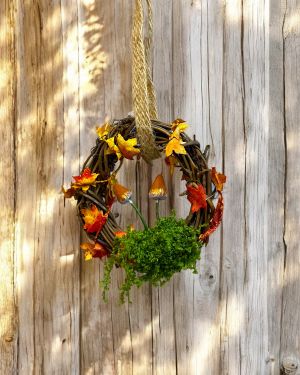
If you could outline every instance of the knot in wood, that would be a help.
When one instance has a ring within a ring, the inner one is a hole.
[[[297,359],[291,357],[287,357],[283,359],[282,364],[282,374],[285,375],[295,375],[297,371],[298,367],[298,363]]]

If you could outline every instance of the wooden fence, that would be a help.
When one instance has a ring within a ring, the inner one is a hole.
[[[294,0],[154,0],[154,54],[153,75],[157,90],[160,118],[167,121],[181,117],[191,125],[189,132],[200,140],[202,145],[212,144],[210,164],[224,170],[229,179],[224,193],[226,206],[223,225],[203,253],[197,276],[187,271],[177,275],[163,289],[146,286],[132,293],[133,304],[118,305],[116,289],[123,276],[120,270],[114,271],[112,292],[108,305],[102,302],[99,280],[103,274],[103,266],[98,261],[84,262],[79,247],[82,238],[74,204],[64,200],[60,193],[61,184],[69,184],[72,175],[76,175],[95,140],[95,126],[106,118],[123,118],[131,109],[131,71],[130,38],[133,0],[0,0],[0,119],[1,123],[0,206],[1,225],[0,262],[0,375],[5,374],[202,375],[252,375],[279,374],[282,364],[284,373],[296,374],[300,365],[300,204],[298,193],[300,170],[300,1]],[[175,179],[169,182],[169,189],[173,194],[164,210],[173,205],[181,216],[189,208],[177,197],[181,190]],[[159,161],[152,168],[142,165],[141,189],[148,189],[148,182],[165,166]],[[135,170],[127,164],[122,173],[123,181],[134,188]],[[121,216],[123,225],[136,219],[124,209]],[[142,200],[142,209],[151,218],[153,208]]]

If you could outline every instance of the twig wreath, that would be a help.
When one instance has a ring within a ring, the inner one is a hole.
[[[209,168],[207,163],[209,146],[202,152],[198,141],[189,137],[185,132],[188,126],[184,120],[178,119],[171,123],[165,123],[157,120],[156,103],[153,84],[150,76],[149,59],[150,42],[152,34],[151,3],[147,0],[148,10],[148,41],[145,47],[143,35],[143,15],[142,0],[136,0],[133,28],[132,46],[133,54],[133,100],[135,117],[130,117],[104,124],[97,128],[97,136],[96,144],[84,164],[80,176],[75,176],[70,188],[63,191],[66,198],[74,197],[77,201],[78,212],[84,229],[90,241],[81,245],[86,261],[95,258],[106,258],[104,276],[101,282],[104,299],[109,288],[111,272],[114,266],[123,268],[126,274],[124,282],[120,287],[120,299],[123,303],[133,285],[140,286],[146,281],[154,285],[161,285],[170,279],[175,273],[185,269],[190,269],[197,274],[196,263],[200,258],[202,246],[208,242],[209,237],[217,228],[221,222],[223,213],[223,185],[226,181],[226,177],[214,168]],[[167,190],[163,175],[157,175],[149,191],[149,199],[154,200],[156,207],[156,222],[153,227],[149,227],[139,208],[134,202],[131,189],[118,183],[118,174],[125,159],[133,160],[143,158],[148,162],[163,155],[173,177],[174,168],[179,168],[182,173],[182,178],[186,183],[186,191],[180,195],[186,196],[191,205],[189,214],[185,219],[177,218],[174,213],[167,217],[160,217],[160,201],[167,198]],[[132,227],[120,228],[111,207],[116,203],[130,204],[143,224],[144,230],[136,230]],[[213,200],[218,196],[216,207]]]

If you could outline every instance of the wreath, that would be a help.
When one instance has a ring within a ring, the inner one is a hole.
[[[148,12],[148,37],[144,43],[143,24],[144,26],[142,0],[135,0],[135,8],[132,37],[132,92],[135,117],[131,116],[105,124],[97,128],[97,141],[85,163],[79,176],[75,176],[70,188],[63,191],[66,198],[74,197],[77,201],[78,213],[83,227],[90,241],[81,245],[86,260],[97,258],[106,258],[102,283],[104,300],[110,287],[111,272],[114,266],[124,268],[126,277],[120,288],[120,299],[123,303],[133,285],[140,286],[146,281],[154,285],[162,285],[172,277],[174,273],[188,268],[197,273],[196,263],[200,258],[202,245],[207,244],[209,237],[217,228],[221,222],[223,213],[223,198],[222,191],[226,178],[222,173],[218,173],[214,167],[210,169],[207,163],[209,146],[202,152],[198,141],[189,137],[185,132],[188,126],[184,120],[178,119],[171,123],[165,123],[157,120],[157,110],[154,86],[151,77],[149,60],[152,37],[152,16],[151,1],[147,0]],[[167,190],[163,175],[158,175],[149,188],[149,198],[156,203],[156,224],[150,228],[135,201],[131,189],[120,184],[118,180],[118,173],[122,167],[124,159],[134,160],[142,158],[149,162],[163,155],[172,176],[175,168],[179,169],[186,184],[186,190],[180,196],[186,196],[191,205],[189,214],[185,219],[177,218],[174,211],[169,217],[160,217],[160,201],[167,198]],[[121,228],[112,209],[116,203],[131,205],[142,222],[144,229],[138,230],[131,227]],[[213,201],[218,197],[216,207]]]
[[[182,178],[186,183],[186,191],[180,195],[186,196],[191,205],[189,215],[184,219],[177,219],[174,212],[168,217],[160,218],[159,202],[167,198],[167,190],[163,175],[158,175],[149,188],[149,199],[155,201],[157,222],[151,229],[134,201],[130,187],[125,187],[118,183],[118,174],[125,159],[141,158],[141,150],[138,144],[135,117],[128,118],[107,123],[97,129],[98,138],[95,145],[83,166],[82,174],[75,176],[70,188],[63,191],[66,198],[74,197],[77,201],[78,213],[85,231],[91,241],[81,245],[86,260],[107,257],[104,277],[102,284],[105,294],[109,287],[110,274],[114,266],[125,268],[126,278],[121,287],[120,296],[122,303],[133,285],[139,286],[148,281],[155,285],[161,285],[170,279],[173,274],[184,269],[191,269],[196,273],[196,263],[200,256],[201,247],[208,242],[209,236],[216,230],[222,219],[223,209],[223,198],[222,191],[226,178],[214,168],[209,169],[207,163],[209,146],[202,152],[198,141],[189,137],[184,131],[188,127],[187,123],[179,119],[170,124],[152,120],[153,135],[157,149],[164,157],[172,176],[176,167],[182,172]],[[144,227],[143,231],[132,228],[120,228],[111,207],[117,202],[123,204],[130,204],[136,212]],[[216,208],[213,202],[218,193]]]

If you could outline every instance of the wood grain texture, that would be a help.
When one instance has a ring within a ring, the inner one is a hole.
[[[132,303],[118,304],[118,289],[124,278],[122,270],[114,269],[109,303],[104,303],[98,285],[103,273],[103,261],[83,262],[79,246],[86,238],[79,228],[75,204],[62,198],[59,188],[77,174],[95,142],[95,127],[108,119],[125,117],[131,110],[131,55],[130,44],[133,1],[123,0],[109,1],[101,0],[3,0],[0,5],[0,112],[3,159],[0,165],[1,242],[0,305],[0,374],[187,375],[279,375],[281,366],[283,373],[300,373],[300,315],[299,226],[300,208],[296,193],[299,171],[299,25],[299,0],[153,0],[154,14],[153,78],[157,89],[159,117],[167,122],[181,116],[190,124],[189,135],[195,135],[202,145],[211,144],[210,165],[224,170],[229,179],[224,192],[225,202],[224,223],[203,251],[196,276],[187,271],[177,275],[163,288],[144,287],[132,291]],[[178,194],[186,189],[178,174],[171,178],[163,160],[158,160],[150,167],[144,163],[125,162],[119,177],[121,183],[132,188],[134,198],[151,223],[154,219],[153,205],[144,198],[152,180],[161,170],[165,174],[170,195],[161,211],[166,214],[174,207],[179,216],[185,216],[190,206]],[[123,228],[132,223],[139,228],[136,216],[130,207],[116,204],[114,209]]]
[[[64,177],[70,179],[72,172],[78,171],[78,127],[73,127],[76,122],[76,97],[78,89],[78,79],[68,56],[63,54],[65,20],[68,26],[68,35],[71,39],[74,13],[68,8],[68,19],[62,16],[63,8],[68,3],[41,1],[21,1],[17,3],[18,25],[17,57],[18,61],[17,104],[17,202],[16,200],[18,305],[19,319],[18,372],[22,374],[79,373],[79,231],[74,209],[69,205],[64,208],[64,200],[60,192]],[[66,41],[65,48],[74,51],[75,46]]]
[[[243,1],[243,36],[242,54],[244,93],[244,115],[243,119],[245,146],[245,205],[244,209],[245,225],[244,262],[245,266],[244,283],[245,312],[244,321],[246,325],[244,331],[245,335],[242,341],[242,356],[245,355],[241,370],[241,374],[265,373],[267,369],[267,343],[268,333],[267,304],[260,301],[267,301],[267,254],[268,250],[266,237],[267,229],[265,224],[268,219],[267,213],[268,183],[267,173],[268,169],[268,154],[267,139],[268,135],[267,100],[267,82],[268,76],[266,55],[268,51],[265,32],[268,27],[269,21],[267,8],[269,3],[262,1]],[[249,319],[253,316],[261,317],[259,319]]]
[[[269,52],[269,111],[268,156],[268,178],[269,182],[276,180],[276,184],[269,183],[268,190],[268,237],[268,326],[269,356],[267,359],[269,369],[268,373],[274,375],[280,375],[280,366],[281,324],[283,281],[285,245],[284,242],[284,211],[285,189],[285,152],[284,99],[284,77],[283,40],[282,28],[284,20],[285,4],[282,2],[272,2],[270,5],[270,29]]]
[[[173,38],[172,34],[173,26],[173,1],[168,0],[163,2],[153,2],[154,8],[153,16],[154,20],[153,72],[153,77],[157,95],[158,109],[159,118],[165,121],[171,121],[174,119],[173,106]],[[172,279],[171,281],[161,288],[152,287],[152,326],[153,348],[153,375],[163,374],[170,375],[176,373],[177,364],[176,361],[176,332],[174,310],[174,283]],[[172,195],[174,188],[174,184],[164,160],[155,160],[150,175],[152,182],[159,173],[163,172],[166,181],[169,194],[168,200],[161,202],[161,215],[168,214],[171,207],[174,207],[174,201]],[[155,218],[154,202],[150,202],[149,215],[152,224]]]
[[[0,5],[0,26],[1,30],[0,43],[0,137],[2,145],[2,153],[0,165],[0,173],[2,182],[0,185],[0,204],[1,208],[0,217],[1,222],[0,233],[0,259],[1,257],[0,269],[0,374],[9,374],[16,366],[16,346],[17,340],[16,329],[17,323],[16,319],[15,300],[14,257],[14,230],[15,208],[15,148],[14,150],[15,134],[15,66],[14,9],[14,2],[8,1],[2,1]]]
[[[173,22],[173,40],[175,48],[173,54],[174,110],[175,117],[182,117],[191,125],[188,131],[200,141],[202,149],[208,144],[212,145],[210,162],[220,170],[222,166],[222,51],[223,44],[222,39],[223,28],[222,17],[222,2],[193,2],[189,4],[183,1],[174,3]],[[220,345],[219,308],[219,285],[218,281],[220,262],[220,231],[207,248],[202,249],[202,258],[198,265],[199,275],[192,275],[189,271],[176,276],[174,281],[176,293],[174,297],[175,320],[177,359],[177,369],[179,374],[216,374],[219,370]],[[183,215],[188,212],[189,206],[185,200],[176,198],[180,192],[185,191],[185,187],[182,183],[174,188],[177,212]],[[215,49],[211,50],[210,45],[214,45]]]
[[[300,98],[299,79],[300,28],[300,10],[298,1],[287,1],[284,10],[283,31],[284,77],[284,103],[285,111],[284,124],[286,153],[285,166],[285,187],[284,220],[285,229],[284,233],[285,249],[284,287],[283,296],[281,338],[281,358],[283,362],[287,362],[286,359],[291,357],[291,363],[294,364],[294,371],[298,366],[298,371],[294,372],[299,374],[300,368],[300,314],[299,310],[300,296],[300,290],[299,286],[300,278],[300,259],[298,230],[300,222],[300,206],[299,202],[292,191],[292,187],[296,186],[299,176],[299,149],[297,141],[299,139],[300,131],[299,123],[300,119],[299,102]]]

